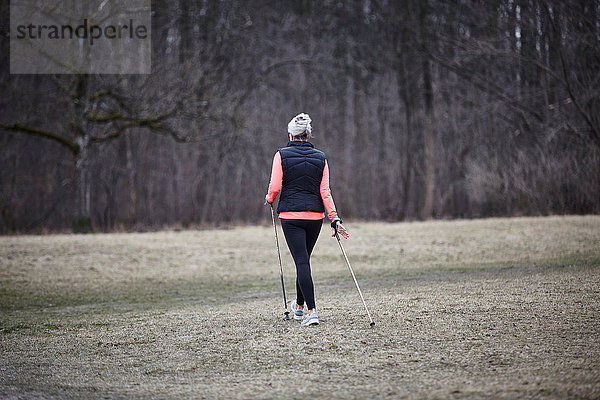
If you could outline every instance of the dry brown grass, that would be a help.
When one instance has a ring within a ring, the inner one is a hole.
[[[282,307],[272,227],[247,227],[225,230],[148,233],[144,234],[21,236],[0,238],[0,397],[26,398],[447,398],[600,397],[600,216],[391,223],[347,223],[353,237],[344,244],[377,325],[372,331],[336,243],[324,230],[312,258],[321,326],[307,329],[280,319]],[[293,293],[293,267],[285,243],[281,243],[289,298]]]

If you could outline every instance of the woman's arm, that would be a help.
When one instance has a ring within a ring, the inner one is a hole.
[[[334,202],[331,193],[329,183],[329,170],[327,160],[325,160],[325,164],[323,169],[322,180],[320,186],[320,192],[329,220],[332,221],[339,220]]]
[[[277,151],[274,157],[273,162],[270,183],[269,182],[268,192],[265,198],[268,203],[273,203],[275,200],[282,187],[283,171],[282,169],[281,158],[279,151]]]
[[[335,224],[336,228],[334,228],[332,223],[332,237],[335,236],[336,230],[340,235],[346,239],[348,238],[348,234],[346,230],[342,225],[341,220],[337,214],[336,208],[331,193],[329,183],[329,170],[327,160],[325,160],[325,166],[324,166],[322,179],[320,187],[320,191],[321,195],[329,220],[333,222],[339,221]]]

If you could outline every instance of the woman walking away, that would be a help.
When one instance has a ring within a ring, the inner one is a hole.
[[[272,205],[280,191],[281,193],[277,210],[287,244],[295,262],[297,275],[296,282],[297,297],[291,306],[295,320],[302,320],[302,327],[319,323],[315,305],[314,288],[310,266],[310,256],[320,232],[325,210],[331,223],[333,237],[336,231],[347,240],[348,234],[337,214],[334,202],[330,192],[329,181],[329,170],[325,154],[315,148],[309,140],[312,132],[311,120],[308,114],[302,113],[294,117],[288,124],[289,141],[286,147],[279,149],[274,156],[271,177],[266,201]]]

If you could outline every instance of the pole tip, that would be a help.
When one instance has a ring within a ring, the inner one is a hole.
[[[370,325],[370,327],[374,329],[375,326],[375,322],[371,322]]]
[[[289,311],[284,312],[285,315],[284,320],[290,320],[289,313]]]

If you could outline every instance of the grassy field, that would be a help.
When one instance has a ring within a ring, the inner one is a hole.
[[[377,326],[372,330],[335,240],[329,237],[329,229],[325,224],[311,261],[321,325],[304,329],[295,321],[282,321],[283,304],[272,227],[266,226],[224,230],[115,234],[0,237],[0,397],[13,399],[120,398],[294,399],[411,398],[600,398],[600,216],[576,216],[387,224],[383,223],[347,223],[352,238],[343,242]],[[294,296],[294,267],[285,243],[280,243],[289,301]]]

